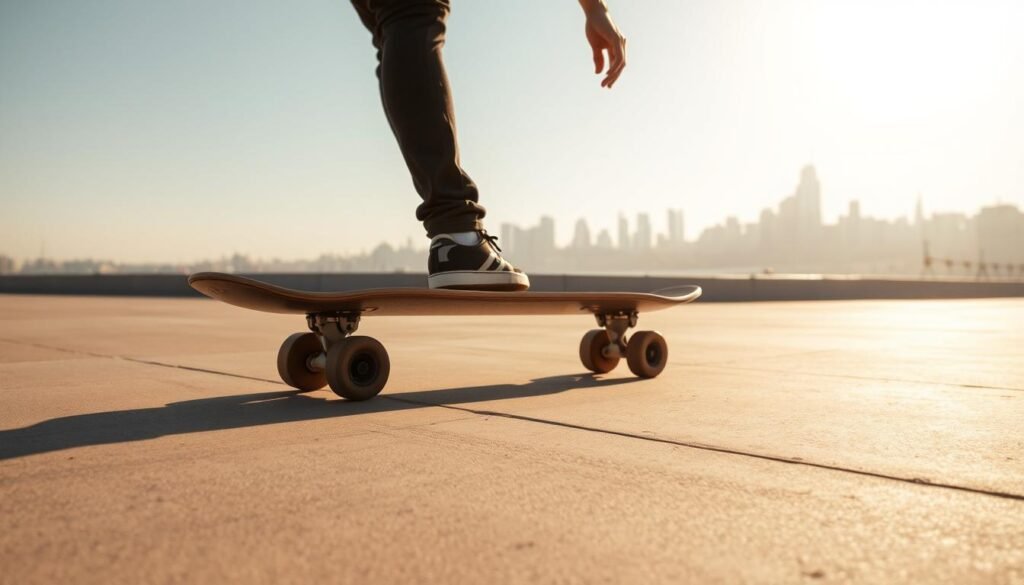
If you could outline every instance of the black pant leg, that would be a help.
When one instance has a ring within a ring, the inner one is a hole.
[[[442,54],[449,6],[447,0],[352,0],[361,19],[373,33],[375,46],[378,50],[378,75],[383,106],[422,202],[416,209],[416,218],[423,222],[429,237],[440,233],[481,229],[485,210],[478,202],[478,192],[475,184],[460,166],[454,107]]]

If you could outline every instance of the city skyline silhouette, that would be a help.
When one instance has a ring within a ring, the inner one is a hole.
[[[608,229],[593,231],[585,218],[576,219],[568,245],[557,245],[557,222],[551,216],[541,216],[535,225],[526,227],[501,223],[499,242],[508,255],[533,271],[551,273],[667,273],[680,272],[894,274],[1024,276],[1024,213],[1011,204],[983,206],[973,213],[953,212],[926,213],[923,199],[918,196],[914,216],[888,220],[862,215],[858,200],[849,200],[847,210],[832,224],[822,219],[822,184],[813,165],[804,165],[792,192],[776,205],[762,209],[756,222],[740,222],[734,214],[688,238],[684,208],[664,209],[664,229],[656,228],[650,213],[618,214],[614,237]],[[415,246],[411,238],[399,246],[381,241],[368,251],[348,255],[327,253],[305,259],[289,260],[255,257],[242,253],[189,263],[122,264],[106,259],[78,259],[59,261],[42,257],[20,261],[0,253],[0,274],[97,273],[159,272],[178,273],[206,270],[237,272],[268,272],[423,271],[426,246]]]

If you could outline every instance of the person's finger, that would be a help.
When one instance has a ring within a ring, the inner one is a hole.
[[[623,62],[621,62],[614,67],[610,67],[603,81],[602,86],[609,88],[611,88],[614,84],[618,78],[624,66]]]
[[[608,83],[607,87],[610,88],[614,85],[620,76],[626,65],[625,58],[619,62],[615,68],[610,70],[608,74]]]
[[[625,65],[625,40],[621,39],[620,41],[612,45],[609,51],[610,55],[610,65],[607,73],[602,83],[603,87],[611,88],[621,73]]]
[[[611,74],[611,79],[607,81],[609,89],[618,80],[618,76],[622,75],[625,68],[626,70],[626,39],[622,39],[618,48],[618,61],[613,72]]]
[[[620,66],[608,74],[606,87],[611,89],[617,81],[624,67]]]
[[[613,87],[614,84],[618,77],[618,73],[621,69],[615,69],[609,71],[604,80],[602,84],[605,87],[609,89]]]
[[[596,46],[592,47],[594,65],[595,67],[595,74],[600,74],[604,68],[604,57],[602,49]]]
[[[615,45],[610,45],[608,51],[608,66],[605,77],[602,81],[602,87],[606,87],[612,72],[618,68],[620,57]]]

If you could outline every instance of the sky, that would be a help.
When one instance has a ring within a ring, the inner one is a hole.
[[[559,242],[568,242],[576,219],[586,218],[593,231],[612,227],[619,214],[650,213],[656,229],[663,232],[665,208],[684,210],[688,240],[731,215],[748,222],[792,192],[803,164],[815,164],[822,183],[824,220],[832,223],[855,198],[865,214],[890,219],[911,214],[919,194],[927,212],[975,210],[999,202],[1024,206],[1024,40],[1024,4],[1017,0],[608,0],[613,16],[628,40],[628,67],[613,90],[601,88],[583,35],[583,15],[575,0],[453,0],[445,55],[455,97],[463,166],[479,185],[491,232],[507,221],[528,227],[544,214],[556,217]],[[346,0],[0,0],[0,253],[17,258],[101,258],[124,262],[185,262],[237,253],[288,260],[372,249],[379,242],[427,244],[413,211],[419,200],[380,108],[369,36]]]

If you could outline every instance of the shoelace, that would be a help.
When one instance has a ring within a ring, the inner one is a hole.
[[[496,242],[498,238],[487,233],[486,230],[480,230],[480,234],[482,239],[486,240],[489,244],[499,252],[502,251]]]

